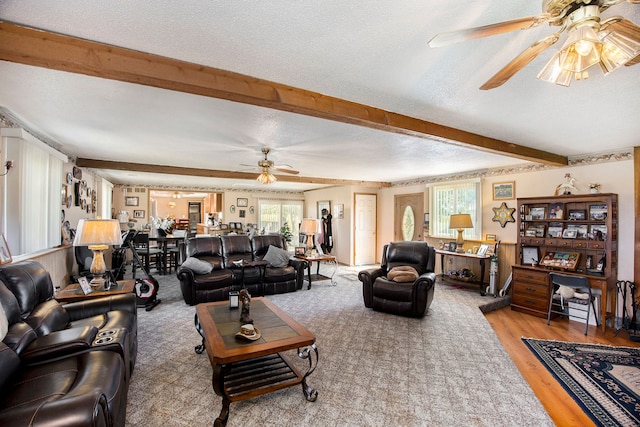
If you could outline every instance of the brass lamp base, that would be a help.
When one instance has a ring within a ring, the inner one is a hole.
[[[458,233],[458,236],[456,244],[456,252],[459,253],[465,253],[464,246],[463,248],[464,243],[463,234],[463,229],[457,229]]]

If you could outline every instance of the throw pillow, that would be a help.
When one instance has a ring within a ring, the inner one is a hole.
[[[8,320],[2,304],[0,304],[0,341],[2,341],[5,337],[8,331]]]
[[[262,259],[270,264],[274,267],[286,267],[289,263],[290,254],[285,250],[272,245],[270,245],[267,252]]]
[[[391,269],[387,275],[388,279],[398,282],[412,282],[416,280],[419,276],[417,271],[415,268],[408,266],[396,266]]]
[[[197,274],[207,274],[211,272],[213,268],[211,264],[207,262],[194,257],[189,257],[182,263],[182,267],[188,268]]]

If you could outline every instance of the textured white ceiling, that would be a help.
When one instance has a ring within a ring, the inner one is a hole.
[[[329,1],[210,2],[157,0],[140,2],[72,0],[49,2],[28,0],[0,1],[0,19],[34,27],[237,72],[381,108],[514,143],[569,156],[639,145],[640,123],[635,117],[640,103],[639,67],[625,67],[604,78],[597,69],[588,80],[565,88],[536,80],[536,75],[555,50],[553,46],[500,88],[483,92],[477,88],[530,44],[557,29],[545,26],[433,49],[426,42],[438,32],[487,24],[540,13],[542,2],[526,0],[484,1]],[[238,171],[248,170],[241,163],[257,164],[262,146],[272,147],[271,159],[291,165],[305,176],[380,181],[397,181],[516,164],[518,160],[436,142],[247,105],[0,61],[0,104],[31,127],[60,144],[66,152],[79,157]],[[167,185],[230,187],[229,180],[196,179],[188,177],[165,179],[158,175],[100,171],[116,183]],[[640,25],[640,5],[622,4],[605,11],[605,16],[620,13]],[[318,187],[280,182],[269,188],[299,190]]]

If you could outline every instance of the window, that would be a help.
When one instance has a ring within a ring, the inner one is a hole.
[[[480,240],[482,235],[481,224],[481,218],[479,214],[481,211],[481,191],[480,180],[476,181],[469,181],[433,186],[430,190],[430,221],[431,235],[435,237],[453,238],[457,238],[457,231],[449,228],[449,219],[452,214],[459,213],[467,213],[471,215],[474,229],[465,229],[464,234],[465,238],[470,239]]]
[[[270,233],[279,233],[282,226],[287,223],[293,235],[292,241],[288,243],[288,249],[293,249],[293,247],[298,246],[299,237],[298,230],[303,217],[303,202],[295,200],[271,200],[263,199],[258,201],[258,228],[259,232]]]
[[[18,128],[3,129],[3,144],[7,159],[14,160],[14,169],[6,176],[5,203],[3,212],[5,233],[13,255],[21,255],[61,245],[60,219],[61,215],[61,190],[63,170],[63,163],[67,161],[66,157]]]

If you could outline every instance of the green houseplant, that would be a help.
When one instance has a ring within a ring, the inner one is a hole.
[[[280,232],[288,245],[292,243],[293,238],[293,234],[287,222],[286,221],[280,229]]]

